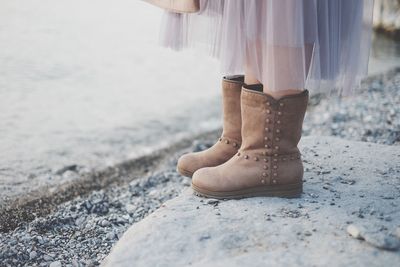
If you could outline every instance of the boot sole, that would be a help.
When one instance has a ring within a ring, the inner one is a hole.
[[[201,188],[197,186],[192,183],[192,188],[194,191],[195,195],[208,198],[223,199],[237,199],[253,197],[273,197],[292,198],[296,198],[300,197],[303,191],[303,187],[302,183],[282,185],[259,186],[257,187],[242,190],[230,191],[212,191]]]
[[[193,174],[194,173],[180,168],[178,167],[176,168],[177,172],[183,176],[187,177],[192,178]]]

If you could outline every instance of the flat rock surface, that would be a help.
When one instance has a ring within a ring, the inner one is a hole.
[[[295,199],[267,198],[257,198],[221,201],[196,197],[190,189],[178,197],[167,202],[152,214],[140,222],[132,226],[121,238],[103,263],[103,266],[204,266],[394,266],[400,262],[400,252],[397,246],[400,221],[400,147],[344,140],[334,137],[311,137],[302,138],[301,145],[305,168],[304,192],[301,198]]]

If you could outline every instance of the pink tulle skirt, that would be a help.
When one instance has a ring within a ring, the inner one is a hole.
[[[367,72],[371,33],[373,0],[201,0],[201,9],[199,13],[191,14],[181,14],[166,12],[163,20],[161,32],[161,41],[164,46],[177,50],[187,47],[204,47],[211,55],[220,59],[223,74],[249,73],[263,83],[271,91],[304,88],[316,91],[323,91],[335,89],[340,93],[349,94],[360,82]]]

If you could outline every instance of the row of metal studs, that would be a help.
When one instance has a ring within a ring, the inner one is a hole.
[[[284,157],[283,156],[282,161],[291,160],[300,159],[301,156],[299,155],[295,156],[292,156],[288,158]],[[274,157],[273,161],[276,162],[278,161],[277,156],[278,158],[278,154],[274,154],[275,158]],[[254,161],[259,161],[259,157],[256,156],[252,159],[254,159]],[[244,157],[245,159],[249,159],[250,157],[249,155],[245,155]],[[266,165],[265,164],[263,168],[266,170],[268,169],[268,166]],[[268,159],[269,158],[264,158],[264,162],[269,162]],[[268,157],[267,153],[263,152],[263,155],[267,157]],[[239,152],[238,151],[237,156],[240,156],[241,154],[241,152]]]
[[[222,137],[220,138],[219,139],[220,142],[224,141],[225,144],[230,144],[231,142],[232,141],[227,140],[229,139],[223,138]],[[239,143],[233,142],[232,143],[232,146],[236,148],[240,145],[237,144]]]
[[[278,158],[277,160],[279,147],[278,145],[274,146],[274,141],[279,142],[280,138],[274,136],[274,132],[273,132],[271,140],[271,146],[275,148],[275,152],[273,155],[273,171],[274,171],[272,175],[273,175],[272,183],[274,184],[278,183],[276,179],[278,175],[277,171],[278,167],[277,164]],[[261,183],[265,184],[265,178],[268,177],[267,173],[263,172],[262,176]],[[271,102],[267,102],[267,111],[266,109],[267,114],[271,114],[271,110],[268,108],[271,106]],[[278,127],[275,131],[275,127],[273,127],[273,129],[278,135],[281,131]],[[281,122],[279,118],[276,120],[275,116],[274,118],[274,122],[275,120],[276,124],[280,124]],[[272,121],[268,118],[267,117],[266,122],[266,123],[270,123]],[[278,111],[276,115],[282,115],[282,111]],[[268,165],[264,165],[264,170],[268,170]],[[270,145],[266,144],[265,143],[265,148],[268,149]],[[285,104],[279,102],[279,106],[281,107]],[[267,141],[268,141],[268,135],[263,138]],[[269,132],[269,128],[267,127],[265,128],[266,132]],[[267,154],[267,151],[265,151],[265,154]],[[268,159],[266,159],[266,162],[268,162]]]

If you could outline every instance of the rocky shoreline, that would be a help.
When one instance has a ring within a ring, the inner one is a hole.
[[[150,169],[148,173],[123,179],[118,183],[73,199],[59,205],[48,215],[39,216],[30,222],[23,222],[15,229],[0,233],[0,261],[5,266],[97,266],[109,252],[112,246],[131,225],[138,222],[161,206],[166,201],[177,196],[183,191],[190,186],[190,180],[177,174],[175,170],[176,161],[180,154],[188,150],[200,150],[210,145],[211,141],[206,141],[218,137],[216,132],[201,140],[197,141],[188,149],[181,148],[177,150],[155,169]],[[400,113],[400,97],[398,93],[400,86],[400,68],[387,73],[369,78],[363,83],[363,87],[356,96],[340,99],[334,96],[315,96],[312,100],[305,120],[304,129],[304,135],[315,135],[334,136],[350,140],[364,141],[398,146],[400,142],[400,117],[395,115]],[[292,212],[302,212],[299,207]]]
[[[165,203],[153,213],[140,222],[131,226],[121,238],[103,263],[103,267],[115,266],[126,267],[133,265],[138,266],[312,266],[396,266],[400,260],[400,204],[398,200],[400,196],[399,165],[400,151],[398,146],[381,145],[372,143],[345,140],[340,138],[320,136],[305,136],[299,143],[305,168],[303,190],[301,197],[295,199],[275,198],[252,198],[237,200],[223,200],[199,198],[189,189],[179,196]]]

